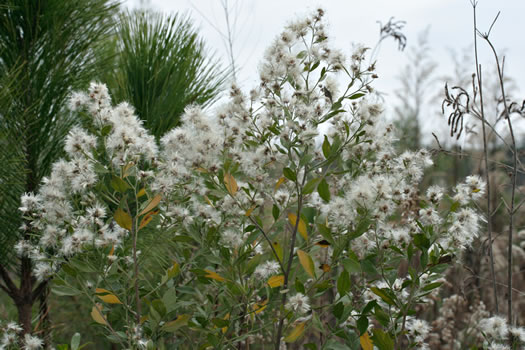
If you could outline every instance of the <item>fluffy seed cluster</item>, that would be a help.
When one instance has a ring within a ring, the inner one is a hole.
[[[79,252],[86,246],[104,246],[119,245],[127,233],[111,219],[106,205],[98,200],[94,189],[102,174],[109,172],[119,173],[120,168],[128,164],[154,164],[157,158],[157,146],[154,139],[144,128],[127,102],[112,108],[106,85],[92,82],[87,93],[73,92],[70,101],[70,107],[74,110],[86,110],[90,115],[92,124],[99,135],[94,135],[79,127],[74,127],[67,136],[65,142],[66,159],[62,159],[53,164],[51,174],[43,180],[38,194],[29,193],[22,196],[20,210],[27,220],[21,228],[28,240],[19,241],[15,247],[20,256],[29,256],[35,261],[34,274],[40,280],[44,280],[53,274],[56,268],[49,260],[49,253],[56,257],[67,257]],[[95,157],[95,153],[105,152],[111,163],[102,163]]]
[[[43,340],[38,337],[34,336],[30,334],[26,334],[23,338],[21,336],[22,330],[21,326],[14,322],[10,322],[0,326],[0,332],[2,335],[0,342],[0,349],[20,349],[19,345],[22,345],[21,349],[26,350],[34,350],[43,349]]]
[[[305,314],[310,311],[310,306],[308,297],[301,293],[298,293],[290,297],[285,307],[286,309],[294,312],[298,315],[302,315]]]

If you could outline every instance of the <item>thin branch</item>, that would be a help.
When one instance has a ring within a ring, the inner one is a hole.
[[[32,295],[32,299],[35,300],[39,297],[42,292],[44,292],[51,279],[48,279],[43,281],[33,290]]]
[[[497,67],[500,88],[501,90],[505,116],[506,117],[511,137],[513,153],[512,185],[511,196],[511,201],[509,211],[509,221],[508,244],[508,255],[507,259],[508,267],[508,311],[507,320],[509,325],[512,325],[512,265],[513,261],[512,252],[513,239],[514,219],[514,213],[515,195],[517,184],[517,166],[518,162],[517,159],[516,142],[507,102],[504,85],[503,72],[503,65],[499,63],[499,58],[495,49],[487,34],[487,35],[482,36],[486,41],[490,47],[494,55]]]
[[[16,299],[13,297],[15,296],[7,287],[0,283],[0,289],[1,289],[7,293],[12,299]]]
[[[475,56],[477,79],[477,83],[479,91],[480,101],[480,114],[482,121],[482,128],[485,172],[487,188],[487,229],[489,241],[489,246],[490,268],[492,280],[496,314],[499,314],[499,307],[495,273],[494,266],[492,231],[491,193],[490,178],[490,173],[488,157],[488,149],[485,122],[486,120],[484,110],[482,78],[482,73],[481,66],[478,62],[477,35],[476,34],[477,25],[476,18],[476,6],[474,2],[473,5],[474,43]]]
[[[283,287],[285,291],[288,289],[289,277],[293,260],[295,249],[295,242],[296,240],[302,207],[302,200],[303,198],[302,189],[305,183],[307,175],[307,169],[305,169],[301,185],[296,179],[296,189],[298,196],[298,204],[296,221],[293,229],[291,241],[290,251],[288,260],[287,269],[284,276],[284,282]],[[280,341],[283,329],[284,321],[285,317],[281,315],[280,319],[275,343],[275,350],[280,350]],[[284,292],[281,303],[282,309],[285,306],[287,299],[288,292]]]
[[[249,217],[248,217],[250,220],[262,234],[264,238],[265,238],[271,249],[274,256],[278,262],[280,266],[283,273],[284,275],[285,271],[286,271],[282,261],[280,259],[269,237],[262,227],[258,224],[256,220],[254,220],[250,215]]]
[[[4,266],[0,264],[0,275],[5,284],[6,292],[15,300],[16,300],[15,295],[18,299],[19,290],[14,283],[10,277],[8,272],[4,267]],[[3,290],[5,288],[0,284]],[[6,291],[9,290],[10,292]]]
[[[233,78],[233,82],[237,82],[235,62],[233,51],[233,43],[232,24],[231,26],[229,15],[228,0],[222,0],[221,2],[224,12],[226,22],[227,30],[227,47],[228,53],[230,57],[230,64]],[[237,19],[236,17],[235,21],[235,23]]]
[[[489,36],[491,31],[498,18],[500,14],[500,12],[499,10],[493,21],[486,35],[488,38]]]

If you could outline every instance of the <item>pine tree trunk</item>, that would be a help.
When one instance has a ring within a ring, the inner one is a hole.
[[[31,274],[31,259],[25,257],[21,259],[21,276],[20,287],[18,291],[18,300],[15,301],[18,310],[19,318],[19,323],[23,329],[23,334],[30,333],[32,332],[32,317],[33,295],[32,297],[33,289],[33,282]]]
[[[23,330],[22,334],[31,333],[32,329],[32,302],[25,299],[24,299],[20,301],[20,302],[16,304],[18,312],[18,322],[23,329]]]

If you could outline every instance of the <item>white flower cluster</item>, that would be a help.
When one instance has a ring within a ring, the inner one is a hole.
[[[301,293],[297,293],[289,298],[287,303],[285,306],[286,310],[293,311],[297,315],[301,315],[305,314],[310,311],[309,297]]]
[[[265,281],[269,277],[280,272],[280,266],[278,262],[274,261],[268,261],[266,262],[261,264],[257,266],[255,270],[254,275],[258,278]]]
[[[23,328],[14,322],[10,322],[0,328],[0,330],[3,334],[0,343],[0,350],[14,349],[18,349],[21,342],[22,344],[22,350],[37,350],[43,348],[43,340],[37,337],[26,333],[22,341],[20,341],[20,334]]]
[[[105,173],[111,166],[114,173],[119,173],[121,168],[127,164],[137,164],[141,162],[154,163],[157,157],[157,147],[153,136],[149,135],[133,112],[130,106],[125,103],[113,108],[105,84],[91,83],[88,93],[73,93],[70,100],[70,107],[75,110],[84,109],[88,111],[96,129],[104,140],[98,140],[96,136],[79,127],[74,127],[66,137],[65,148],[68,158],[54,163],[49,177],[45,177],[37,194],[28,193],[22,196],[20,210],[29,222],[30,226],[24,225],[20,228],[26,233],[38,232],[38,240],[21,240],[15,247],[20,256],[30,256],[36,263],[33,274],[40,280],[49,277],[55,269],[45,255],[52,250],[56,256],[68,256],[80,252],[84,246],[94,245],[99,246],[118,245],[127,233],[113,221],[108,220],[108,209],[96,196],[93,187],[101,177],[95,168],[99,167]],[[103,164],[94,157],[94,150],[100,151],[102,146],[112,164]]]
[[[509,326],[505,318],[496,315],[488,318],[484,318],[480,320],[477,326],[485,337],[485,344],[488,349],[511,349],[508,345],[508,339],[512,336],[514,343],[518,343],[522,346],[525,346],[525,327]]]
[[[423,320],[414,318],[407,319],[406,327],[409,333],[416,344],[418,349],[423,350],[431,350],[426,343],[425,345],[425,339],[428,335],[431,329],[427,322]]]

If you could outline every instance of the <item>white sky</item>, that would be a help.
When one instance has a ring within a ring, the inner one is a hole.
[[[429,41],[433,58],[439,63],[437,74],[441,76],[453,74],[453,66],[449,51],[453,49],[459,52],[473,43],[472,8],[469,0],[366,0],[362,1],[338,0],[313,1],[309,0],[229,0],[233,25],[234,51],[237,64],[240,68],[238,79],[244,89],[248,89],[257,83],[257,68],[266,48],[289,20],[308,13],[321,4],[326,11],[325,17],[329,24],[328,32],[335,46],[349,53],[353,43],[361,43],[369,47],[375,46],[379,36],[379,26],[377,21],[387,22],[390,17],[407,22],[403,32],[407,38],[408,47],[416,44],[418,34],[430,26]],[[514,77],[521,92],[525,89],[525,40],[521,37],[525,30],[525,0],[479,0],[477,8],[478,26],[483,32],[487,31],[497,13],[502,11],[491,33],[492,41],[499,52],[506,52],[505,75]],[[167,13],[186,12],[190,14],[210,50],[227,64],[227,51],[225,43],[215,27],[226,33],[226,22],[220,0],[127,0],[128,6],[132,8],[144,3],[150,8]],[[387,94],[386,101],[389,106],[396,102],[391,94],[398,85],[396,76],[407,61],[406,52],[397,51],[397,45],[391,38],[382,44],[377,60],[377,70],[380,78],[373,87]],[[480,63],[485,67],[493,66],[492,56],[483,40],[479,40]],[[435,111],[440,109],[439,101],[428,107]],[[519,92],[516,97],[523,101],[525,95]],[[471,62],[472,72],[476,68]]]

